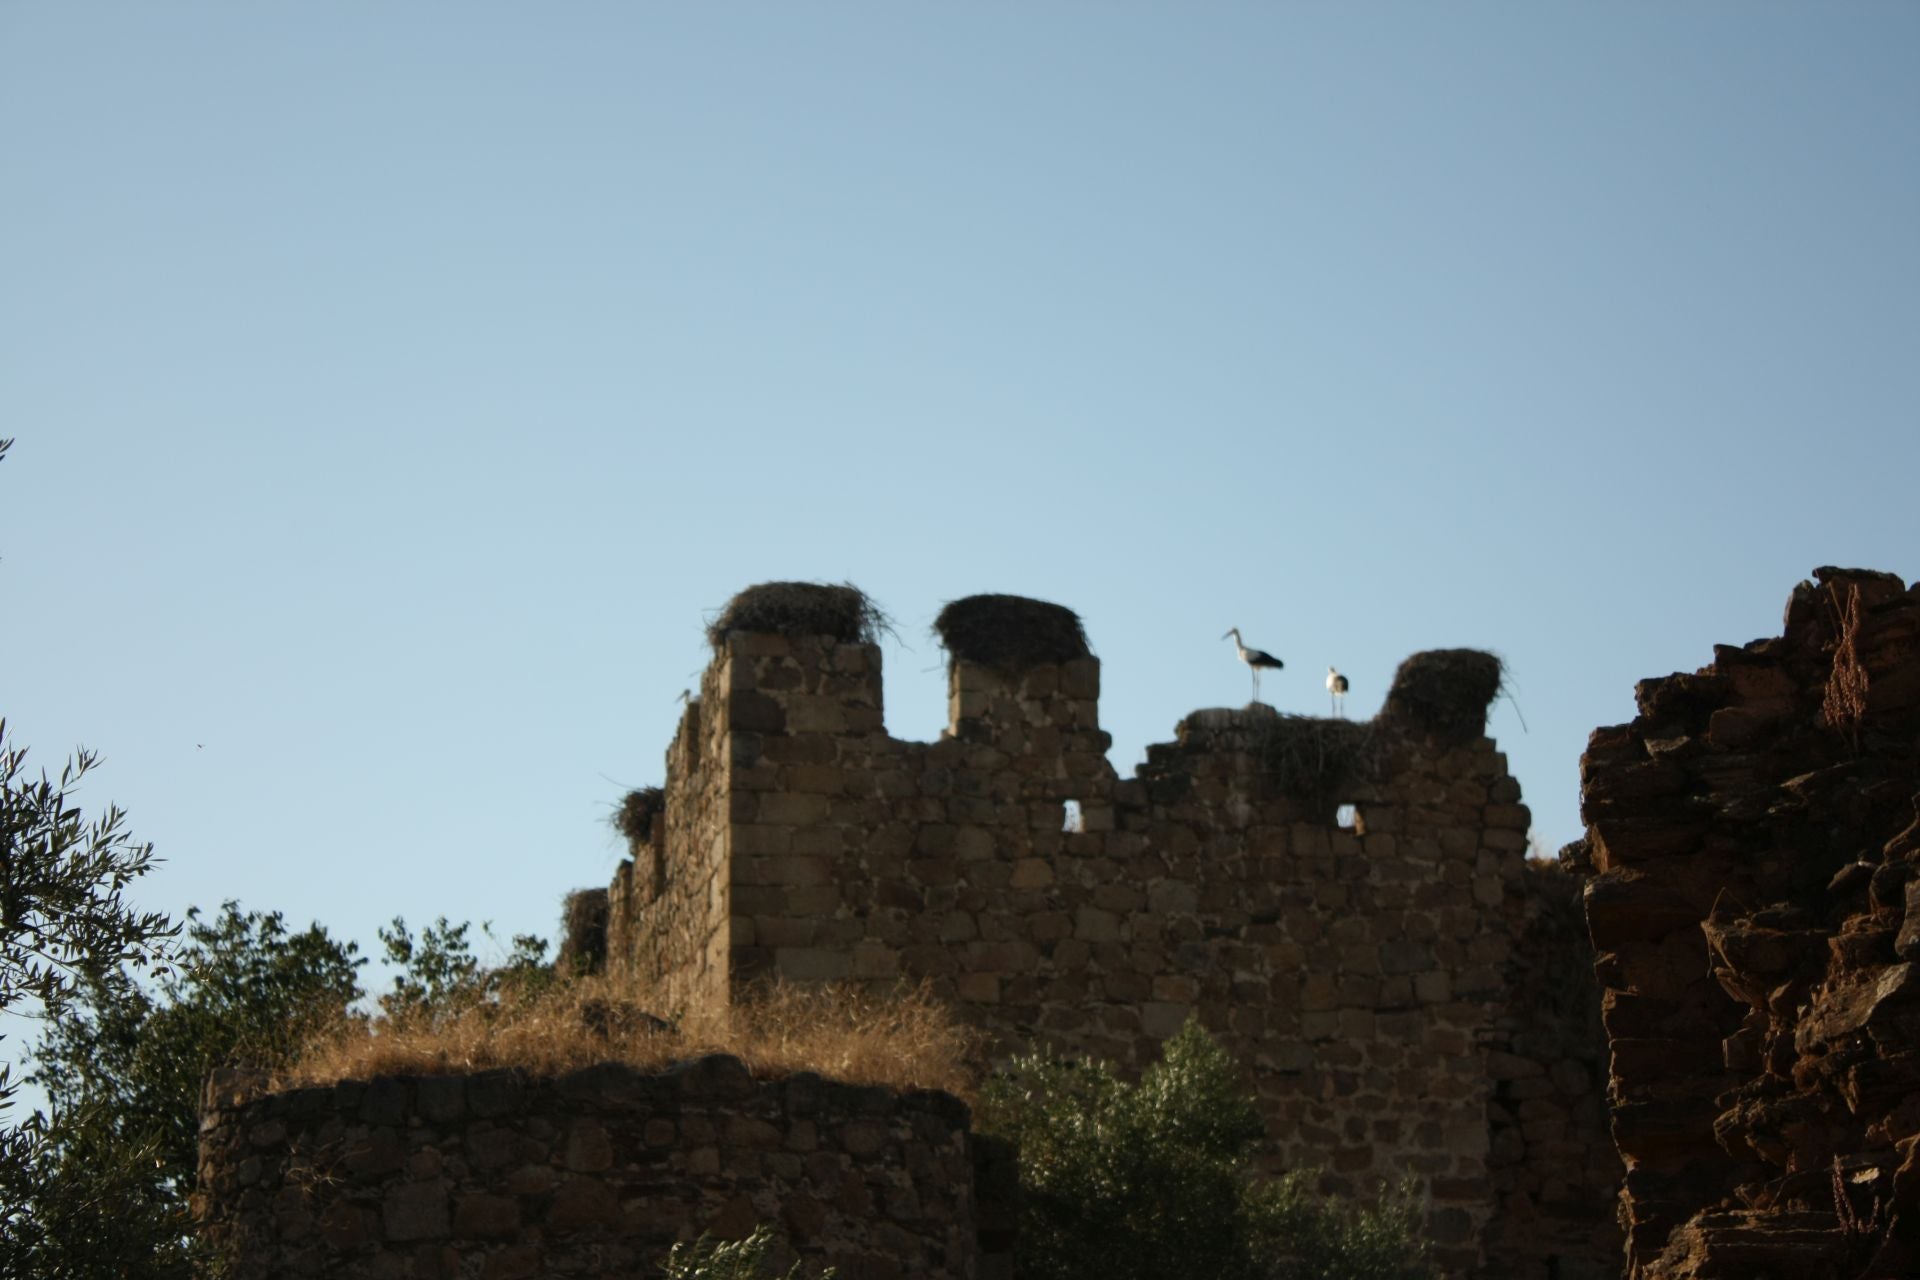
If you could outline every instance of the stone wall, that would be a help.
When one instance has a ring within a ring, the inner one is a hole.
[[[951,664],[949,730],[935,743],[900,742],[883,732],[879,649],[820,636],[736,633],[723,637],[668,759],[666,818],[614,883],[608,963],[657,981],[688,1009],[769,974],[799,980],[928,981],[1007,1052],[1040,1044],[1138,1069],[1193,1015],[1248,1066],[1281,1164],[1321,1163],[1335,1189],[1366,1193],[1410,1170],[1432,1194],[1432,1233],[1453,1272],[1534,1278],[1602,1275],[1619,1250],[1614,1225],[1590,1206],[1610,1201],[1619,1170],[1589,1104],[1601,1057],[1592,1004],[1538,984],[1543,946],[1563,949],[1576,993],[1588,953],[1578,934],[1541,924],[1565,914],[1568,885],[1527,870],[1528,812],[1497,748],[1482,735],[1483,696],[1466,731],[1423,721],[1416,698],[1366,725],[1280,716],[1263,706],[1193,713],[1130,780],[1115,776],[1098,722],[1099,662],[1088,657],[1005,672],[960,658]]]
[[[729,739],[725,720],[707,711],[728,702],[711,667],[704,677],[702,698],[689,701],[667,755],[667,788],[644,838],[629,838],[633,856],[621,865],[609,890],[607,963],[611,968],[641,976],[671,1010],[688,1010],[725,1004],[729,989],[729,862],[732,827],[728,819]]]
[[[1632,1280],[1778,1275],[1887,1277],[1920,1274],[1920,592],[1890,575],[1822,568],[1789,599],[1783,637],[1715,648],[1714,663],[1696,673],[1642,682],[1632,723],[1596,731],[1583,762],[1583,801],[1594,868],[1585,899],[1611,1048],[1611,1125],[1628,1167],[1621,1201]]]
[[[969,1140],[967,1108],[951,1096],[844,1086],[809,1075],[756,1082],[737,1059],[714,1055],[656,1075],[610,1064],[543,1081],[512,1071],[352,1082],[254,1097],[235,1076],[215,1077],[203,1110],[198,1211],[205,1239],[237,1279],[296,1276],[517,1280],[524,1277],[628,1277],[647,1273],[673,1243],[705,1231],[738,1238],[761,1223],[772,1223],[809,1266],[834,1265],[844,1280],[992,1277],[1009,1275],[1006,1231],[987,1232],[988,1254],[978,1247],[979,1228],[1005,1224],[1009,1206],[975,1199],[975,1160],[993,1160]]]

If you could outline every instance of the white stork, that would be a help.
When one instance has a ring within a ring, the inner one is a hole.
[[[1343,718],[1344,698],[1350,688],[1348,678],[1337,671],[1333,666],[1329,666],[1325,685],[1330,695],[1330,709],[1332,715]]]
[[[1242,640],[1237,626],[1224,634],[1222,640],[1231,637],[1235,643],[1239,658],[1250,667],[1253,701],[1259,701],[1260,672],[1264,669],[1282,669],[1285,665],[1280,659],[1262,650],[1248,648]]]

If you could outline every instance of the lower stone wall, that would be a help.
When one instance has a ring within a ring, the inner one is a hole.
[[[217,1075],[204,1102],[196,1216],[232,1278],[301,1276],[508,1280],[537,1276],[630,1277],[647,1274],[674,1242],[708,1232],[734,1239],[770,1223],[808,1267],[835,1266],[842,1280],[967,1280],[1009,1275],[1011,1205],[977,1199],[975,1163],[996,1161],[970,1138],[968,1107],[948,1094],[845,1086],[808,1074],[757,1081],[737,1059],[717,1054],[654,1075],[610,1063],[549,1080],[515,1072],[375,1079],[249,1097],[243,1081]],[[981,1186],[1006,1187],[1005,1171],[990,1171]]]

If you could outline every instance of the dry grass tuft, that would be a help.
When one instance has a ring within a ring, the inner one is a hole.
[[[1091,654],[1080,618],[1064,606],[1019,596],[982,593],[949,602],[934,621],[934,630],[951,656],[974,662],[1005,674],[1017,674],[1038,665],[1060,664]]]
[[[1867,708],[1868,674],[1859,657],[1857,645],[1862,623],[1861,593],[1857,583],[1828,582],[1829,607],[1836,634],[1832,666],[1823,697],[1822,720],[1828,727],[1844,735],[1856,751],[1859,746],[1859,730]]]
[[[674,1023],[651,1015],[649,993],[629,980],[596,976],[555,982],[451,1011],[348,1021],[334,1025],[309,1041],[297,1058],[270,1082],[277,1088],[387,1075],[456,1074],[513,1066],[537,1076],[551,1076],[612,1060],[651,1071],[709,1053],[728,1053],[740,1058],[757,1077],[779,1077],[809,1070],[837,1081],[902,1089],[941,1089],[970,1100],[985,1067],[981,1041],[923,986],[876,994],[853,986],[766,985],[730,1010],[690,1015]]]

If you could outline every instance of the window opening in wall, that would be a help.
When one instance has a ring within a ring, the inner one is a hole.
[[[1070,833],[1080,833],[1084,831],[1084,818],[1079,800],[1069,799],[1063,802],[1063,831]]]
[[[1338,827],[1348,830],[1356,830],[1358,823],[1358,813],[1357,806],[1352,804],[1339,805],[1336,811],[1336,823]]]

